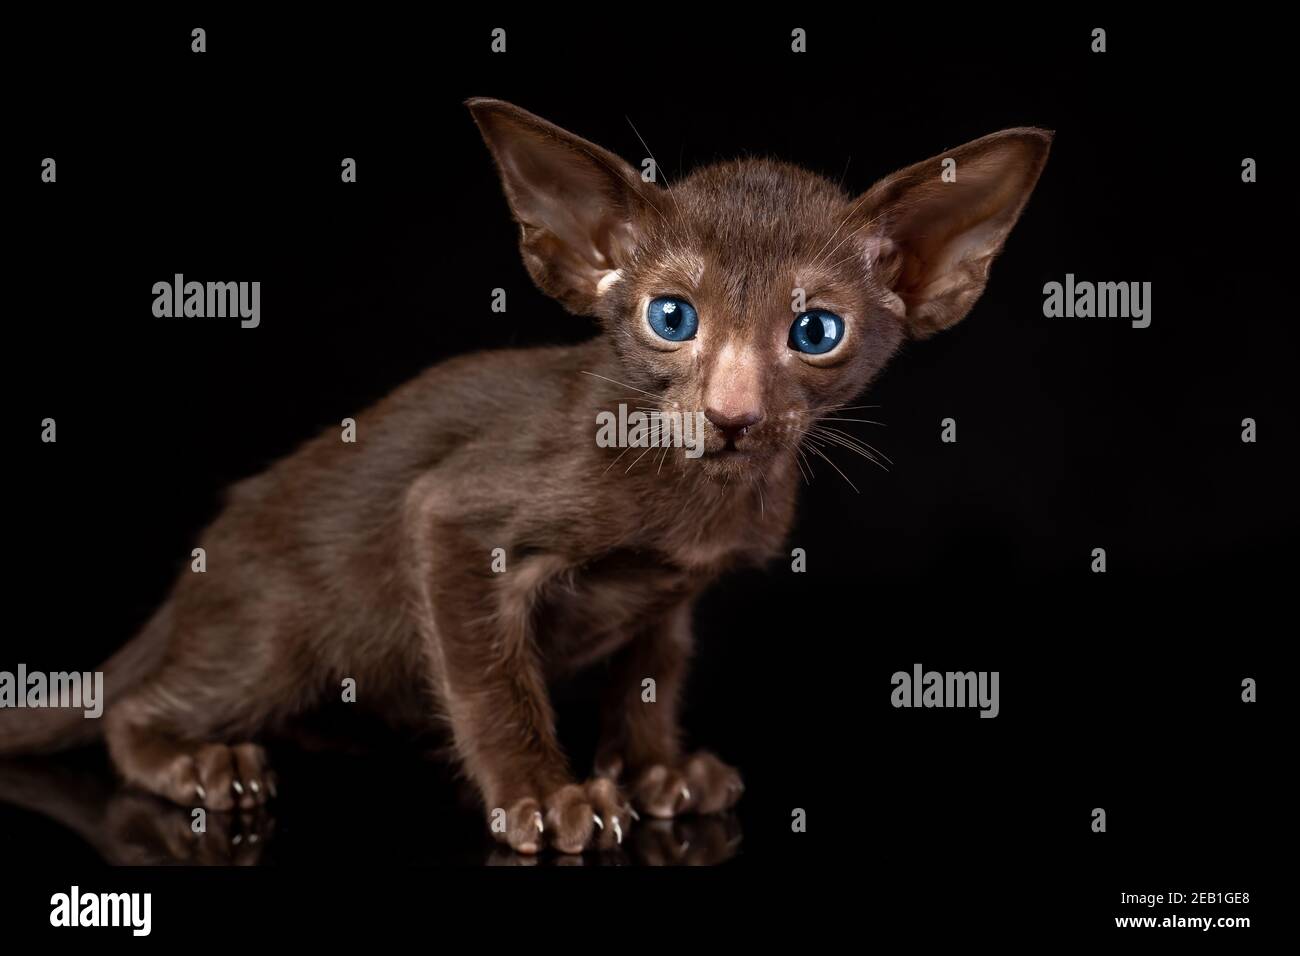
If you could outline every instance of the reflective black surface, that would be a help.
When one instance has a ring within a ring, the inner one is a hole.
[[[517,854],[491,840],[483,816],[471,806],[472,794],[435,764],[322,755],[280,759],[280,797],[256,813],[200,813],[117,784],[101,753],[86,752],[54,759],[26,759],[0,762],[0,847],[15,855],[26,850],[73,870],[92,860],[115,866],[343,865],[368,861],[392,865],[585,866],[657,866],[722,864],[739,856],[742,842],[739,814],[683,817],[672,821],[644,818],[629,827],[625,843],[616,849],[573,856],[551,852],[532,857]]]

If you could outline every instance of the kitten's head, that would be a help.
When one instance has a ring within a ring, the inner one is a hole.
[[[536,284],[572,312],[601,319],[621,364],[620,381],[654,398],[644,404],[704,413],[707,422],[702,466],[714,474],[743,474],[768,467],[774,455],[793,455],[811,425],[861,392],[906,337],[925,337],[960,321],[983,292],[989,268],[1026,203],[1047,158],[1052,134],[1027,127],[994,133],[891,175],[857,197],[828,180],[791,164],[749,159],[707,166],[665,188],[648,181],[615,155],[508,103],[475,98],[467,103],[493,155],[515,220],[520,224],[523,259]]]

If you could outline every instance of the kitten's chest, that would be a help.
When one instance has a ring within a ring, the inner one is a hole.
[[[537,604],[537,636],[552,671],[559,672],[574,670],[610,654],[638,634],[656,627],[675,607],[699,594],[716,576],[716,572],[678,567],[654,552],[622,548],[577,567],[547,588]]]
[[[695,528],[692,533],[669,537],[648,532],[642,546],[617,547],[579,565],[544,591],[538,606],[538,638],[557,671],[576,669],[610,654],[639,633],[658,627],[680,603],[692,601],[729,568],[741,563],[756,563],[779,547],[786,530],[784,526],[767,521],[760,524]]]

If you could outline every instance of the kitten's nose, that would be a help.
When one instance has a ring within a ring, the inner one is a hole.
[[[732,444],[736,438],[743,434],[750,428],[758,424],[763,418],[762,410],[755,410],[736,412],[722,412],[711,407],[706,407],[705,417],[721,431],[728,444]]]
[[[763,419],[763,357],[752,347],[728,342],[720,350],[710,365],[707,384],[702,397],[705,417],[721,432],[727,445],[732,447],[738,437]]]

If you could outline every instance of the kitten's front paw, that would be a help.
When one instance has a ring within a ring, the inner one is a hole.
[[[676,768],[659,764],[650,766],[639,774],[633,787],[635,804],[652,817],[664,819],[691,812],[711,814],[728,810],[739,800],[744,788],[739,772],[707,751],[698,751]]]
[[[532,855],[548,845],[563,853],[574,854],[590,849],[610,849],[622,844],[634,818],[633,810],[610,779],[596,779],[583,783],[563,786],[540,800],[530,797],[519,799],[506,809],[505,834],[499,834],[516,852]]]

